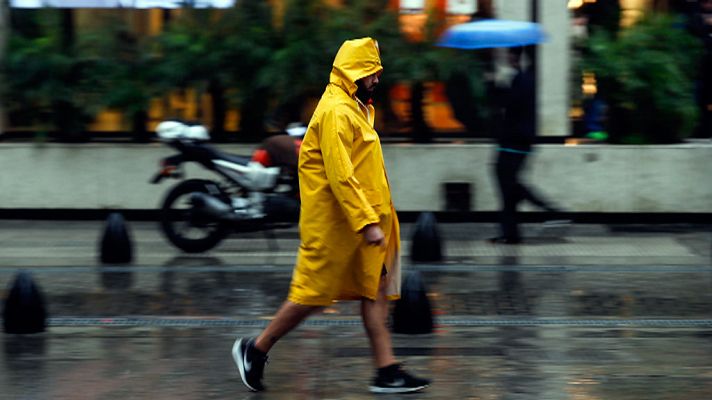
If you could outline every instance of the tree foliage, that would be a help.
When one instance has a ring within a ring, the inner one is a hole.
[[[3,68],[6,85],[3,92],[4,101],[8,110],[18,117],[20,124],[37,125],[49,131],[55,131],[60,139],[69,141],[80,140],[85,126],[101,107],[101,93],[99,89],[101,77],[97,59],[74,42],[68,41],[62,22],[62,10],[43,10],[34,16],[19,11],[12,27],[20,27],[9,39],[8,48]]]
[[[667,143],[676,142],[688,136],[692,131],[696,120],[697,112],[694,100],[694,81],[700,49],[694,38],[672,17],[664,15],[652,15],[614,37],[602,32],[596,32],[589,41],[583,64],[584,70],[593,71],[597,78],[599,92],[608,104],[611,141],[623,143]]]
[[[80,38],[78,45],[83,52],[96,60],[96,72],[102,77],[98,82],[102,95],[99,103],[102,107],[122,111],[131,122],[131,130],[136,140],[144,141],[148,139],[146,128],[148,108],[151,100],[164,94],[168,86],[157,84],[161,80],[157,68],[159,59],[153,50],[151,37],[141,37],[130,32],[119,15],[113,15],[102,19],[94,28],[84,33]]]
[[[320,96],[328,81],[332,61],[341,43],[347,39],[368,36],[378,39],[385,71],[376,99],[387,113],[389,87],[397,83],[404,83],[422,91],[425,82],[448,81],[456,77],[467,98],[476,101],[483,95],[477,58],[473,53],[437,48],[434,44],[442,25],[442,17],[431,15],[423,41],[408,41],[401,32],[397,10],[390,9],[388,0],[350,0],[337,7],[322,0],[286,0],[284,12],[276,22],[271,5],[263,0],[240,0],[232,9],[220,10],[185,8],[173,15],[162,33],[154,37],[134,36],[120,18],[103,21],[96,29],[83,29],[76,42],[66,47],[56,9],[18,13],[20,20],[14,24],[4,69],[11,78],[4,94],[13,115],[26,115],[28,124],[52,125],[53,116],[62,112],[56,108],[59,103],[69,104],[88,121],[102,108],[120,109],[130,116],[145,116],[150,100],[183,89],[209,94],[213,102],[213,133],[220,133],[228,106],[240,107],[240,138],[257,138],[264,132],[266,122],[280,128],[298,117],[306,101]],[[413,126],[423,125],[422,99],[416,96]],[[138,117],[135,126],[146,125]]]

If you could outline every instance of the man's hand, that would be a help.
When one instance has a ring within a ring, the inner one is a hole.
[[[385,236],[378,224],[370,224],[363,228],[361,232],[364,238],[369,245],[385,247]]]

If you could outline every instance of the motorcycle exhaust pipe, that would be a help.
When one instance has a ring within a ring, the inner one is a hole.
[[[191,204],[194,208],[194,210],[202,216],[214,219],[229,219],[233,213],[233,208],[216,197],[205,193],[196,192],[191,194],[190,199]]]

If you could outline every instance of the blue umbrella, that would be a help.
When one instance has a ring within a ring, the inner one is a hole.
[[[455,25],[447,29],[436,45],[443,47],[466,49],[494,48],[523,46],[541,43],[548,38],[538,23],[506,20],[489,19]]]

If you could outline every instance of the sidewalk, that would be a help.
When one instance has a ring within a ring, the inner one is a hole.
[[[632,226],[572,225],[562,237],[560,231],[542,230],[540,225],[525,225],[525,245],[491,245],[485,239],[496,234],[496,224],[462,224],[439,225],[445,257],[443,262],[420,264],[411,262],[408,256],[413,225],[403,225],[404,271],[420,271],[441,316],[458,320],[470,316],[529,315],[534,299],[527,297],[543,290],[556,288],[557,294],[547,300],[550,307],[557,310],[556,317],[578,318],[614,314],[626,308],[621,299],[632,294],[644,300],[626,311],[631,318],[657,316],[656,302],[665,302],[665,296],[680,297],[695,303],[676,302],[663,314],[705,318],[712,309],[712,292],[703,290],[710,282],[704,277],[712,272],[712,234],[710,226]],[[258,319],[269,317],[286,295],[298,246],[297,229],[278,231],[275,239],[265,239],[260,233],[235,235],[210,252],[203,254],[185,254],[174,248],[162,237],[155,223],[128,223],[134,245],[134,262],[129,265],[102,265],[98,258],[103,222],[5,221],[0,230],[0,287],[7,287],[17,269],[31,270],[50,298],[54,317],[139,316],[233,318],[240,320],[221,322],[227,324],[262,324]],[[324,317],[351,318],[359,314],[355,303],[336,304]],[[154,324],[145,318],[137,322],[116,321],[112,324]],[[694,286],[700,289],[700,297],[691,300],[689,293]],[[582,303],[579,309],[571,309],[571,303]],[[74,324],[71,318],[61,323]],[[81,324],[95,324],[90,319]]]
[[[438,224],[446,264],[488,265],[493,264],[555,265],[707,265],[711,263],[712,225],[585,225],[573,224],[566,230],[545,228],[543,224],[523,224],[524,245],[494,245],[487,243],[486,239],[497,235],[497,225],[490,223]],[[44,266],[99,266],[98,252],[104,221],[67,222],[63,221],[7,221],[0,221],[0,268]],[[129,222],[128,226],[134,247],[134,265],[162,266],[192,264],[210,264],[251,266],[293,266],[298,246],[298,232],[296,228],[275,231],[276,240],[267,239],[263,233],[235,234],[210,252],[196,255],[183,253],[174,247],[164,238],[155,222]],[[403,224],[401,233],[405,265],[409,265],[410,243],[414,228],[414,224]]]
[[[392,335],[396,355],[412,371],[435,381],[425,392],[408,398],[525,400],[574,399],[637,400],[644,399],[686,400],[708,398],[712,390],[712,290],[711,235],[710,226],[573,226],[564,237],[540,231],[538,225],[525,225],[525,246],[492,246],[483,240],[497,233],[495,224],[442,224],[441,229],[446,258],[443,263],[411,264],[405,256],[406,269],[421,271],[436,322],[435,332],[427,335]],[[48,331],[33,335],[0,335],[0,399],[188,399],[405,399],[401,396],[372,396],[366,391],[373,369],[356,302],[340,302],[314,316],[275,347],[265,374],[266,393],[251,394],[242,386],[229,352],[235,337],[257,335],[286,296],[298,240],[296,230],[277,232],[276,251],[258,234],[236,236],[212,252],[200,255],[183,255],[165,242],[153,223],[129,223],[137,256],[134,265],[101,266],[96,259],[103,222],[0,221],[0,289],[7,288],[19,267],[30,271],[45,295],[50,318]],[[412,224],[403,226],[404,249],[407,255]]]

